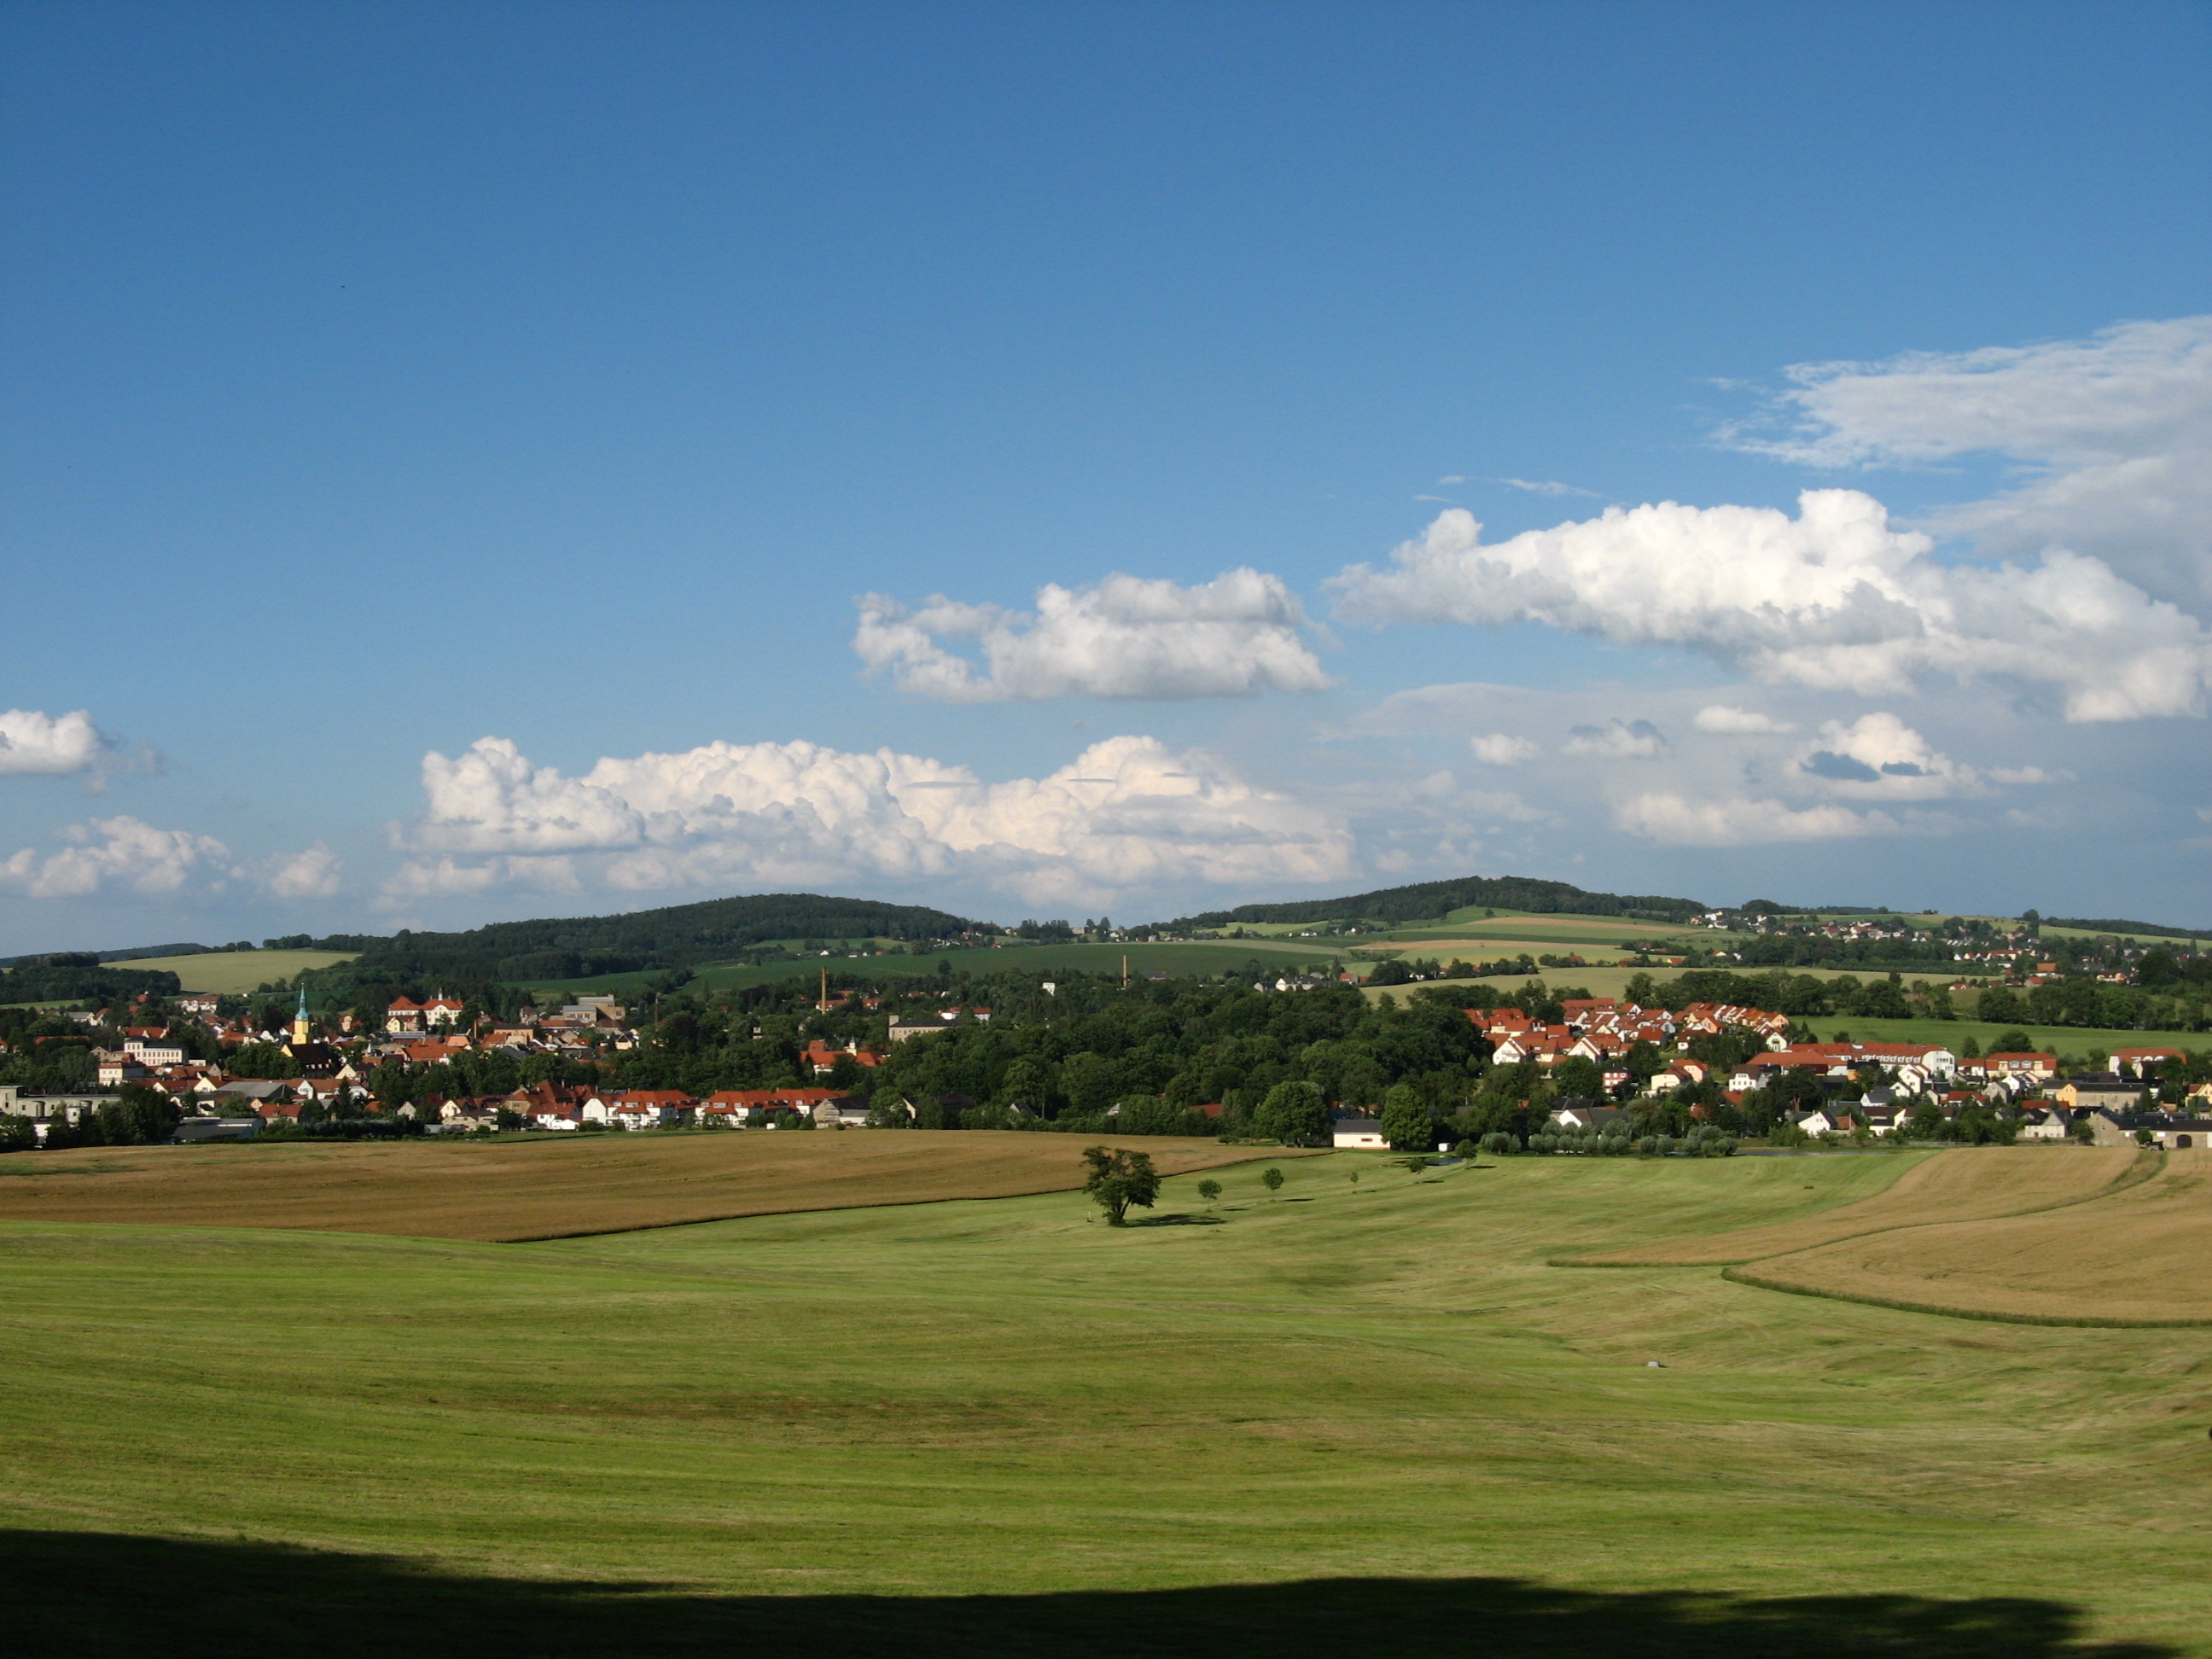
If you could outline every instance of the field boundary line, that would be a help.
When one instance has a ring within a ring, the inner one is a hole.
[[[2212,1328],[2212,1319],[2134,1319],[2090,1316],[2069,1316],[1977,1310],[1807,1286],[1765,1278],[1747,1270],[1745,1264],[1723,1266],[1720,1276],[1726,1280],[1784,1294],[1856,1304],[1940,1316],[1984,1322],[2059,1328],[2119,1328],[2135,1329]]]
[[[1668,1263],[1639,1262],[1571,1258],[1547,1261],[1544,1265],[1556,1267],[1648,1268],[1671,1267],[1722,1267],[1725,1272],[1758,1261],[1772,1261],[1808,1250],[1887,1233],[1913,1231],[1926,1227],[1975,1224],[2049,1212],[2103,1200],[2144,1183],[2164,1170],[2167,1155],[2162,1148],[2139,1148],[2136,1159],[2104,1186],[2089,1194],[1961,1223],[1955,1220],[1906,1222],[1871,1228],[1808,1244],[1725,1262]],[[1856,1203],[1870,1201],[1890,1190],[1887,1188]],[[1829,1212],[1815,1211],[1813,1217]],[[1680,1242],[1692,1242],[1696,1236]]]

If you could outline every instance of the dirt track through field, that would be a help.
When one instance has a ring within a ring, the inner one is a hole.
[[[1953,1222],[1878,1233],[1764,1260],[1730,1273],[1740,1281],[1771,1288],[1985,1318],[2065,1323],[2123,1324],[2212,1323],[2212,1152],[2196,1150],[2168,1154],[2164,1167],[2150,1179],[2086,1202],[2001,1218]]]
[[[506,1242],[666,1226],[745,1216],[1074,1190],[1083,1183],[1082,1148],[1096,1142],[1147,1152],[1163,1174],[1310,1155],[1281,1148],[1226,1146],[1210,1140],[1162,1137],[1121,1139],[1020,1132],[735,1131],[689,1134],[599,1134],[488,1142],[315,1143],[129,1148],[17,1155],[0,1162],[0,1219],[311,1230]]]
[[[1856,1202],[1792,1221],[1698,1237],[1674,1239],[1579,1260],[1579,1266],[1723,1265],[1745,1263],[1801,1252],[1856,1237],[1933,1224],[1989,1220],[2094,1199],[2136,1167],[2136,1149],[2036,1146],[1960,1148],[1916,1164],[1885,1190]]]

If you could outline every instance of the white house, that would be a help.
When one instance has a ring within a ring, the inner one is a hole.
[[[1374,1119],[1347,1119],[1335,1120],[1332,1132],[1332,1146],[1338,1149],[1387,1150],[1389,1144],[1383,1135],[1380,1121]]]

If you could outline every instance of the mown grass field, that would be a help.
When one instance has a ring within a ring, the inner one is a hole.
[[[184,992],[233,994],[250,994],[260,985],[289,978],[306,969],[321,969],[353,959],[353,953],[302,950],[204,952],[178,957],[136,959],[112,963],[115,967],[136,970],[164,970],[177,973]]]
[[[164,1226],[0,1223],[0,1369],[16,1408],[0,1417],[0,1504],[10,1528],[0,1610],[15,1651],[95,1654],[1475,1654],[2104,1656],[2203,1653],[2212,1333],[1971,1322],[1729,1283],[1713,1267],[1560,1269],[1553,1257],[1784,1222],[1863,1199],[1946,1154],[1684,1161],[1522,1159],[1412,1174],[1373,1154],[1288,1161],[1279,1195],[1238,1167],[1211,1207],[1178,1176],[1148,1225],[1109,1231],[1074,1194],[775,1216],[535,1245]]]
[[[715,1131],[690,1134],[562,1133],[383,1143],[287,1142],[112,1148],[21,1157],[0,1163],[0,1218],[374,1232],[499,1243],[657,1227],[773,1212],[1000,1197],[1067,1189],[1082,1184],[1081,1146],[1095,1143],[1145,1150],[1167,1174],[1308,1153],[1165,1137],[1133,1139],[1012,1132],[939,1133]]]

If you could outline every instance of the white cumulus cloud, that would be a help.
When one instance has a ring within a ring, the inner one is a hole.
[[[26,848],[0,863],[0,883],[20,887],[33,898],[85,896],[112,886],[150,896],[171,895],[193,883],[216,888],[241,872],[231,865],[229,851],[221,841],[185,831],[161,830],[125,815],[72,826],[63,833],[67,847],[46,855]]]
[[[1531,739],[1504,732],[1495,732],[1470,738],[1469,746],[1476,760],[1485,764],[1498,767],[1510,767],[1522,764],[1535,758],[1542,752],[1540,745]]]
[[[1726,705],[1709,705],[1700,708],[1693,718],[1693,726],[1701,732],[1725,735],[1787,734],[1797,730],[1794,723],[1780,720],[1763,713]]]
[[[267,860],[260,872],[261,884],[275,897],[290,900],[334,896],[342,887],[343,862],[329,847],[319,842],[295,854],[276,855]]]
[[[110,745],[85,709],[53,716],[37,710],[11,709],[0,712],[0,775],[70,775],[90,770],[99,764]]]
[[[1297,597],[1277,576],[1238,568],[1195,586],[1115,574],[1091,587],[1042,587],[1031,613],[938,598],[912,609],[881,594],[863,597],[854,648],[871,672],[889,672],[902,690],[950,702],[1037,700],[1076,696],[1123,699],[1165,699],[1248,696],[1267,691],[1317,692],[1332,684],[1301,633],[1309,623]],[[947,647],[946,641],[973,641],[982,664]]]
[[[1827,467],[1940,464],[1977,454],[2004,459],[2028,475],[2021,487],[1930,515],[1931,529],[1973,537],[1985,554],[2018,559],[2059,544],[2100,558],[2155,597],[2177,601],[2203,617],[2212,597],[2212,316],[2121,324],[2090,338],[1945,354],[1914,353],[1874,363],[1832,362],[1796,365],[1787,372],[1794,386],[1781,399],[1793,429],[1772,437],[1738,426],[1723,435],[1739,447],[1801,464]]]
[[[1351,867],[1352,839],[1340,819],[1322,810],[1253,787],[1201,751],[1176,752],[1150,737],[1104,739],[1049,776],[989,783],[961,768],[888,750],[855,754],[805,743],[712,744],[684,752],[604,758],[579,778],[529,763],[507,739],[485,738],[457,760],[434,752],[424,759],[425,811],[402,839],[419,854],[386,887],[392,902],[511,885],[647,891],[708,884],[809,883],[872,878],[963,877],[1042,900],[1187,883],[1243,884],[1338,878]]]
[[[1653,723],[1642,720],[1625,723],[1616,717],[1601,725],[1574,726],[1565,753],[1606,759],[1657,759],[1670,751],[1671,746]]]
[[[1936,751],[1923,736],[1891,713],[1874,713],[1849,724],[1836,720],[1823,723],[1819,738],[1807,745],[1791,763],[1800,779],[1814,780],[1836,793],[1899,799],[1934,799],[1979,787],[1978,775]]]
[[[2052,549],[2033,567],[1951,565],[1935,559],[1928,536],[1893,528],[1882,503],[1856,490],[1805,491],[1796,519],[1773,508],[1649,504],[1484,544],[1480,523],[1460,508],[1440,514],[1420,540],[1401,544],[1385,569],[1356,564],[1330,580],[1339,615],[1356,623],[1453,622],[1495,626],[1530,620],[1631,645],[1679,645],[1741,666],[1765,680],[1873,695],[1909,693],[1929,673],[2047,685],[2062,696],[2067,719],[2079,721],[2202,714],[2212,666],[2212,636],[2192,617],[2123,580],[2100,560]]]
[[[1615,826],[1627,833],[1670,845],[1722,846],[1831,840],[1896,832],[1901,826],[1880,811],[1858,812],[1835,804],[1796,809],[1778,800],[1744,798],[1698,800],[1677,793],[1656,792],[1635,795],[1614,804]]]

